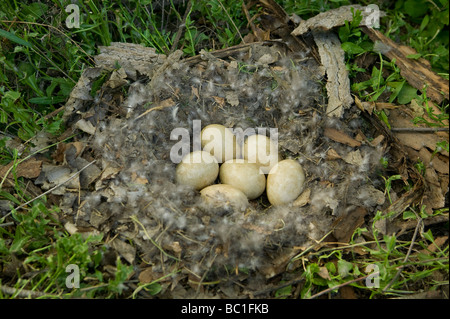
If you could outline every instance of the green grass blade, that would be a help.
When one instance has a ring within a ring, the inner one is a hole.
[[[0,36],[8,39],[13,42],[17,44],[31,48],[32,48],[32,44],[26,41],[12,33],[2,29],[0,29]]]

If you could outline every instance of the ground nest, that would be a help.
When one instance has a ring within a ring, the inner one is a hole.
[[[137,276],[145,283],[172,273],[166,281],[164,297],[185,297],[199,291],[200,284],[207,282],[231,282],[226,279],[244,275],[248,284],[259,277],[261,284],[289,266],[289,258],[328,235],[337,221],[356,209],[374,212],[384,203],[383,184],[378,180],[382,150],[375,144],[354,140],[356,145],[329,138],[331,131],[350,137],[363,129],[363,122],[354,110],[349,110],[339,119],[327,116],[321,74],[318,63],[305,52],[290,54],[282,45],[258,43],[220,58],[204,53],[195,59],[180,60],[176,58],[154,55],[154,68],[138,72],[132,64],[110,70],[104,67],[86,70],[66,107],[65,121],[80,131],[78,141],[64,148],[64,160],[69,166],[84,169],[79,178],[82,192],[64,192],[62,204],[66,226],[101,233],[108,238],[112,249],[121,257],[135,266]],[[193,122],[200,119],[202,127],[215,123],[231,128],[277,128],[281,157],[298,160],[306,172],[306,186],[299,198],[291,204],[271,207],[265,194],[254,200],[245,212],[235,211],[228,204],[213,208],[203,205],[199,192],[175,182],[176,163],[170,160],[170,151],[178,140],[171,139],[171,132],[176,128],[186,128],[193,141]],[[221,291],[228,297],[236,295],[237,286],[230,290],[222,287]],[[92,99],[93,85],[103,78],[102,86]]]

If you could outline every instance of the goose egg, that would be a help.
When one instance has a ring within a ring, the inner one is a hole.
[[[259,171],[259,167],[254,163],[249,163],[248,161],[241,159],[235,159],[233,160],[229,160],[222,164],[220,168],[219,175],[221,183],[230,185],[242,191],[246,195],[248,199],[254,199],[260,196],[264,192],[266,180],[265,175]]]
[[[305,180],[305,174],[303,168],[297,161],[291,159],[287,159],[279,162],[271,169],[267,177],[266,191],[269,202],[273,205],[281,205],[289,203],[295,200],[301,193],[303,189]]]
[[[264,135],[260,135],[256,134],[248,137],[244,143],[243,152],[243,157],[250,163],[254,163],[258,165],[263,173],[267,174],[270,170],[281,158],[281,157],[278,151],[277,143],[268,137]]]
[[[199,190],[213,183],[217,178],[219,170],[219,166],[214,156],[207,152],[201,151],[195,151],[185,156],[177,166],[176,171],[176,179],[177,183],[191,186],[197,190]]]
[[[243,192],[236,188],[230,185],[224,184],[215,184],[204,188],[200,191],[203,201],[208,205],[215,207],[223,207],[229,205],[239,210],[244,211],[247,207],[249,203],[247,198]]]
[[[220,164],[230,159],[236,158],[240,156],[240,148],[236,141],[236,137],[233,133],[231,129],[219,124],[212,124],[203,128],[201,132],[201,146],[203,150],[212,154]]]

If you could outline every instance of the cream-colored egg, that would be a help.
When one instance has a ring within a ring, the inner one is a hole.
[[[230,185],[224,184],[217,184],[206,187],[200,191],[202,199],[208,206],[213,207],[225,207],[229,205],[237,210],[244,211],[247,207],[249,205],[248,200],[244,193],[238,189]]]
[[[219,124],[212,124],[203,128],[201,132],[201,144],[202,150],[206,151],[212,154],[220,164],[226,161],[240,156],[240,147],[236,141],[236,137],[233,133],[231,129]]]
[[[177,166],[176,171],[176,179],[177,183],[191,186],[197,190],[199,190],[213,183],[216,179],[219,172],[219,166],[214,156],[207,152],[201,151],[195,151],[185,156]]]
[[[267,177],[266,193],[269,201],[272,205],[280,205],[287,204],[295,200],[301,193],[303,191],[305,179],[305,174],[303,168],[297,161],[291,159],[287,159],[279,162],[272,168]]]
[[[233,160],[229,160],[222,164],[219,172],[219,176],[221,183],[230,185],[242,191],[246,195],[248,199],[254,199],[260,196],[265,190],[266,179],[264,174],[259,170],[259,166],[253,163],[249,163],[247,160],[239,159],[235,159]]]
[[[276,143],[268,137],[264,135],[260,135],[256,134],[250,136],[245,140],[243,148],[243,158],[247,160],[250,163],[254,163],[258,165],[261,169],[264,174],[267,174],[274,165],[281,159],[281,155],[279,153],[278,148]]]

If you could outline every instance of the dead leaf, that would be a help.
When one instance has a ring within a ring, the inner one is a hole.
[[[149,182],[147,178],[138,176],[136,172],[132,172],[131,177],[132,181],[135,183],[142,185],[148,184]]]
[[[384,135],[381,134],[379,135],[371,141],[369,143],[372,147],[376,147],[377,146],[385,139]]]
[[[15,173],[16,177],[23,177],[33,179],[31,178],[36,178],[40,175],[41,171],[42,161],[31,158],[17,165],[15,169]],[[3,178],[9,169],[14,165],[14,161],[4,166],[0,167],[0,177]],[[11,170],[6,178],[13,178],[13,170]]]
[[[226,97],[225,97],[227,102],[232,106],[238,106],[239,104],[239,99],[237,93],[233,91],[226,93]]]
[[[225,99],[217,96],[212,96],[213,100],[214,98],[215,104],[216,102],[219,106],[219,107],[223,108],[223,107],[225,104]]]
[[[280,273],[285,271],[286,267],[291,259],[293,257],[297,254],[297,250],[291,249],[283,249],[278,253],[274,256],[273,256],[271,261],[266,263],[258,268],[263,275],[267,278],[272,278]]]
[[[94,135],[96,130],[96,129],[92,124],[92,123],[84,119],[80,119],[74,126],[84,132],[89,133],[87,134]]]
[[[311,189],[306,189],[306,190],[302,192],[300,196],[293,202],[293,206],[303,207],[304,206],[308,204],[310,200]]]
[[[331,280],[331,278],[329,274],[328,269],[325,267],[319,267],[319,270],[317,274],[322,278],[326,280]]]
[[[142,284],[146,284],[151,282],[155,279],[154,273],[152,267],[148,267],[141,271],[138,277],[140,283]]]
[[[361,146],[361,143],[344,133],[340,131],[333,128],[326,128],[324,131],[324,135],[334,141],[339,143],[348,145],[352,147],[357,147]]]
[[[59,195],[63,195],[66,193],[67,189],[76,190],[78,191],[80,187],[79,175],[75,175],[72,179],[70,179],[74,173],[69,167],[65,166],[61,166],[51,165],[43,163],[41,173],[35,180],[35,185],[41,185],[42,189],[47,190],[56,186],[60,185],[59,187],[52,191],[52,194]]]
[[[341,159],[341,156],[333,149],[329,149],[327,152],[327,160],[332,160]]]
[[[128,83],[127,79],[126,81],[127,75],[124,68],[120,67],[122,68],[116,69],[111,73],[109,80],[104,85],[108,86],[113,89],[127,84]]]
[[[361,166],[363,162],[363,160],[359,148],[358,150],[347,153],[343,159],[346,163],[357,166]]]
[[[395,132],[394,130],[394,135],[398,138],[403,145],[413,148],[415,150],[420,151],[424,146],[433,151],[434,151],[438,142],[447,141],[449,140],[448,133],[442,132],[440,133],[445,133],[439,135],[435,133],[426,133],[414,132],[415,128],[427,127],[423,125],[417,125],[413,124],[413,118],[409,110],[405,107],[394,110],[391,110],[389,114],[389,120],[392,124],[392,129],[399,128],[411,128],[411,131],[401,132]],[[450,155],[444,151],[441,153],[448,157]]]
[[[199,100],[200,100],[199,92],[198,88],[197,88],[193,86],[191,86],[191,89],[192,95],[196,97],[198,101]]]
[[[345,216],[341,216],[333,225],[333,233],[334,237],[338,240],[338,242],[344,243],[348,243],[350,241],[351,237],[356,229],[361,226],[364,222],[364,218],[368,211],[363,207],[356,207],[356,208],[348,212]]]
[[[115,238],[111,243],[111,245],[118,253],[121,256],[130,264],[133,265],[135,258],[136,252],[136,248],[133,246],[123,241],[118,238]]]

